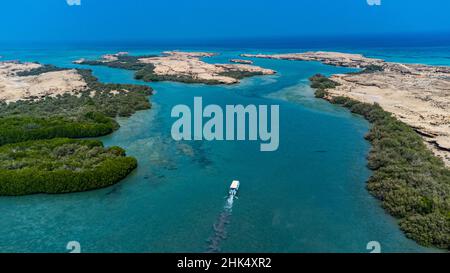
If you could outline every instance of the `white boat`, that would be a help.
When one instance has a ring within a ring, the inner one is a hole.
[[[235,195],[236,195],[239,189],[240,183],[239,181],[235,180],[234,180],[231,185],[230,188],[229,194],[234,196]]]

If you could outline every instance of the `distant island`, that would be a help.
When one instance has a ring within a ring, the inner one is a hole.
[[[271,75],[276,73],[275,71],[247,64],[212,64],[204,62],[199,58],[212,57],[216,53],[198,52],[167,51],[163,52],[162,56],[132,56],[125,52],[105,55],[99,60],[90,60],[80,59],[73,62],[77,64],[92,65],[99,65],[136,71],[134,78],[148,82],[163,81],[173,81],[187,83],[200,83],[213,85],[218,84],[234,84],[239,83],[241,79],[248,77],[263,75]]]
[[[119,147],[104,148],[101,142],[77,140],[73,138],[96,137],[106,135],[120,128],[114,118],[118,116],[129,116],[137,111],[152,108],[148,98],[152,93],[152,89],[146,86],[122,84],[104,84],[99,82],[89,70],[64,69],[49,65],[43,65],[36,63],[0,62],[0,146],[0,179],[0,195],[20,195],[40,193],[62,193],[82,191],[105,187],[118,182],[128,175],[137,165],[136,159],[126,156],[125,151]]]
[[[247,64],[252,65],[253,63],[254,62],[250,60],[238,59],[230,59],[230,62],[233,63]]]
[[[383,207],[392,215],[398,218],[400,226],[407,236],[424,245],[450,249],[450,125],[450,67],[445,67],[385,62],[379,59],[367,58],[359,54],[352,54],[333,52],[308,52],[304,53],[265,55],[242,54],[246,57],[306,61],[317,61],[331,65],[356,68],[361,68],[360,72],[337,75],[328,78],[320,74],[311,77],[311,87],[315,89],[316,96],[347,108],[354,113],[361,115],[371,122],[372,127],[366,138],[373,146],[368,158],[368,166],[373,172],[367,184],[369,191],[382,202]]]

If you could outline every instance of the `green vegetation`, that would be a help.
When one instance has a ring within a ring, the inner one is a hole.
[[[146,64],[138,61],[142,58],[156,57],[156,55],[138,56],[123,55],[119,55],[118,57],[117,55],[117,60],[104,62],[106,61],[91,61],[87,60],[80,63],[80,64],[89,65],[94,65],[107,66],[112,68],[116,68],[130,70],[140,70],[148,66],[150,64]]]
[[[78,70],[88,85],[87,90],[75,95],[68,94],[54,98],[49,96],[42,100],[20,101],[8,104],[0,102],[0,145],[30,140],[47,139],[58,137],[66,137],[75,138],[103,136],[111,133],[119,127],[117,123],[113,118],[118,116],[127,117],[140,110],[148,109],[152,106],[147,99],[153,90],[146,86],[119,84],[104,84],[99,82],[89,70]]]
[[[236,79],[243,79],[247,77],[259,76],[264,75],[262,72],[241,71],[238,70],[232,70],[220,73],[219,74],[219,75],[229,77]]]
[[[0,147],[0,195],[7,195],[11,196],[42,193],[63,193],[85,191],[109,186],[118,182],[124,178],[138,166],[134,158],[126,157],[124,150],[118,147],[104,148],[101,142],[88,140],[53,139],[49,140],[34,141],[11,144]]]
[[[188,76],[182,75],[159,75],[154,72],[155,66],[152,64],[147,64],[139,62],[139,59],[142,58],[155,57],[153,56],[118,56],[118,61],[110,61],[106,62],[102,61],[85,61],[80,64],[87,65],[101,65],[113,68],[117,68],[131,70],[135,71],[135,79],[140,80],[147,82],[171,81],[187,83],[219,84],[220,82],[213,80],[208,80],[196,79]]]
[[[384,71],[384,68],[381,66],[375,65],[371,64],[373,65],[365,66],[363,70],[356,72],[351,72],[347,74],[358,74],[371,73],[380,72]]]
[[[367,184],[369,191],[377,198],[382,201],[383,207],[392,215],[398,218],[400,226],[407,236],[426,246],[432,246],[449,249],[450,245],[450,171],[439,158],[435,156],[425,145],[421,137],[409,126],[398,120],[389,113],[383,110],[379,105],[363,103],[346,97],[336,97],[329,100],[333,103],[344,106],[354,113],[364,116],[373,125],[366,138],[372,145],[372,149],[368,157],[368,167],[374,171]],[[318,95],[326,96],[326,89],[338,85],[324,76],[316,75],[310,79],[313,87],[317,88]]]
[[[318,98],[324,98],[327,94],[326,90],[334,88],[340,85],[340,84],[327,78],[320,74],[317,74],[310,78],[311,86],[311,87],[315,89],[315,96]]]
[[[75,119],[66,118],[59,116],[43,117],[21,116],[0,117],[0,127],[2,128],[0,132],[0,145],[21,142],[31,140],[50,139],[58,137],[80,138],[85,137],[94,137],[106,135],[111,133],[118,128],[118,124],[113,119],[109,118],[102,114],[97,112],[89,112],[82,116]]]
[[[90,91],[89,95],[82,96],[81,102],[94,108],[108,116],[113,117],[119,116],[126,117],[133,115],[137,111],[149,109],[152,107],[147,97],[152,94],[152,90],[150,87],[143,85],[121,84],[104,84],[99,82],[97,78],[93,76],[91,70],[79,70],[79,72],[87,83]],[[91,92],[96,92],[93,96]]]
[[[67,70],[66,68],[59,68],[53,65],[43,65],[43,66],[26,71],[21,71],[17,73],[17,76],[34,76],[49,72],[51,72]]]
[[[107,149],[103,148],[101,142],[64,139],[59,138],[79,138],[103,136],[111,133],[120,127],[114,119],[118,116],[129,117],[137,111],[151,108],[148,97],[152,92],[152,88],[145,86],[122,84],[102,84],[92,74],[91,70],[77,70],[87,83],[87,89],[74,95],[67,94],[55,97],[47,97],[41,100],[33,99],[6,104],[0,102],[0,145],[5,145],[0,148],[0,195],[21,195],[37,193],[63,193],[81,191],[105,187],[118,182],[133,170],[137,164],[134,158],[125,157],[125,153],[121,148],[115,147]],[[28,75],[36,75],[51,71],[56,71],[60,68],[47,66],[47,69],[28,71]]]

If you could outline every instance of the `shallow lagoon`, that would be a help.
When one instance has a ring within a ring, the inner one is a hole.
[[[241,180],[239,199],[235,201],[227,231],[228,237],[219,244],[224,252],[368,252],[365,247],[369,241],[379,241],[385,252],[405,252],[431,251],[417,245],[402,234],[393,218],[387,215],[365,188],[365,182],[370,175],[365,159],[370,147],[363,137],[370,126],[367,122],[343,109],[314,98],[306,79],[316,73],[331,74],[349,70],[313,63],[272,60],[255,60],[255,64],[277,70],[278,75],[246,79],[236,86],[210,86],[163,82],[150,84],[157,92],[151,99],[155,106],[152,110],[140,112],[128,119],[120,119],[121,129],[110,136],[100,138],[108,145],[117,145],[125,148],[129,154],[138,158],[139,168],[121,183],[109,188],[85,193],[52,196],[46,195],[0,199],[0,252],[66,252],[67,241],[80,241],[83,252],[206,252],[207,239],[214,234],[213,225],[223,210],[228,187],[233,179]],[[173,120],[169,117],[172,106],[179,104],[192,105],[194,96],[202,96],[205,104],[280,104],[280,147],[277,152],[261,153],[257,142],[176,142],[171,139],[170,130]],[[92,58],[115,50],[42,51],[33,53],[24,50],[1,52],[5,58],[38,61],[73,68],[71,61],[83,57]],[[106,82],[141,83],[133,79],[132,72],[100,67],[90,67],[101,80]],[[226,61],[240,52],[227,51],[207,61]],[[132,54],[157,53],[158,50],[147,51],[139,50]]]

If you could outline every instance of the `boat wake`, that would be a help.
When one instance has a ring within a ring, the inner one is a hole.
[[[207,251],[209,253],[217,253],[222,251],[220,245],[223,240],[227,239],[228,234],[226,228],[229,223],[230,223],[230,219],[232,214],[232,209],[235,197],[235,195],[230,195],[227,199],[224,206],[223,210],[216,221],[213,226],[214,234],[207,240],[208,244]]]
[[[238,180],[234,180],[231,185],[229,193],[225,204],[222,212],[216,221],[213,226],[214,234],[207,240],[208,244],[207,252],[212,253],[216,253],[221,251],[220,245],[223,240],[227,239],[227,232],[226,228],[230,221],[234,200],[237,196],[238,191],[240,186],[240,182]]]
[[[231,212],[233,205],[235,196],[233,195],[232,195],[228,197],[226,203],[224,207],[225,210],[230,210],[230,212]]]

